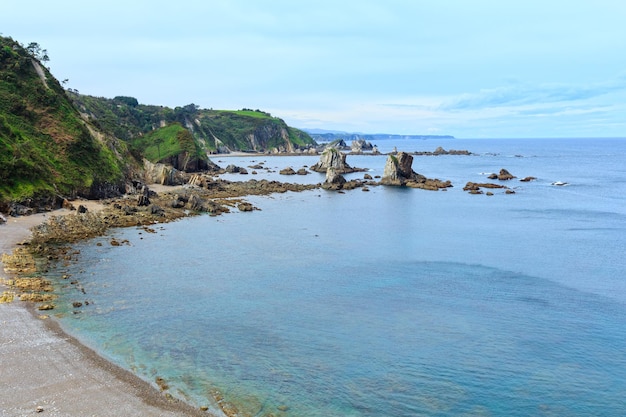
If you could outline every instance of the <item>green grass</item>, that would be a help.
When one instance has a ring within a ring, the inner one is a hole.
[[[174,123],[170,125],[156,130],[144,136],[137,138],[132,141],[132,145],[136,151],[140,152],[145,158],[154,163],[164,160],[170,157],[175,156],[183,152],[187,152],[190,156],[202,158],[206,156],[194,140],[190,132],[179,123]]]
[[[226,110],[217,110],[221,113],[230,114],[241,116],[245,116],[254,118],[265,119],[273,119],[273,117],[268,113],[252,110],[238,110],[234,111]]]
[[[0,203],[8,201],[55,194],[88,193],[91,186],[103,183],[119,183],[123,178],[123,161],[116,157],[111,150],[93,138],[60,84],[45,69],[48,87],[44,86],[32,65],[32,58],[20,44],[9,38],[0,37]]]

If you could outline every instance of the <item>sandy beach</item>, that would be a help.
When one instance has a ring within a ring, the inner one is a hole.
[[[64,333],[56,321],[52,319],[41,319],[33,306],[19,301],[0,305],[0,412],[3,417],[29,416],[35,414],[50,416],[204,416],[211,415],[180,401],[169,399],[154,386],[142,380],[133,374],[110,363],[72,337]],[[72,213],[68,210],[59,210],[55,212],[15,218],[11,217],[6,224],[0,226],[0,253],[10,253],[15,246],[29,237],[31,227],[44,221],[48,216]],[[100,206],[98,202],[81,202],[91,211],[98,210]],[[0,285],[0,292],[7,289]]]

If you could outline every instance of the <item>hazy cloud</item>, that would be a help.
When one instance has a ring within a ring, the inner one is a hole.
[[[506,86],[494,89],[486,89],[474,94],[465,94],[459,97],[446,101],[440,105],[439,109],[448,111],[480,109],[507,106],[519,106],[533,104],[564,102],[569,102],[588,99],[619,91],[626,89],[626,77],[620,77],[614,80],[607,82],[585,85],[545,84],[536,86],[521,84]]]

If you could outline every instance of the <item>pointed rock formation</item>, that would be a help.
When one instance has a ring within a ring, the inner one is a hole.
[[[384,185],[407,186],[413,188],[418,188],[432,190],[444,189],[453,186],[449,181],[443,181],[436,179],[429,179],[424,176],[413,171],[412,168],[413,156],[404,152],[400,152],[395,155],[389,155],[385,166],[383,176],[380,183]]]
[[[329,190],[341,190],[346,182],[345,178],[333,167],[329,167],[326,172],[326,181],[322,184],[322,188]]]
[[[405,152],[400,152],[395,155],[390,155],[388,156],[381,181],[381,184],[386,185],[396,185],[398,186],[405,185],[407,181],[412,180],[414,177],[419,175],[412,170],[412,165],[413,157]]]
[[[362,171],[362,169],[350,167],[346,162],[346,155],[337,149],[332,147],[325,150],[320,157],[320,161],[309,168],[313,171],[324,173],[331,167],[335,169],[339,173],[348,173]]]

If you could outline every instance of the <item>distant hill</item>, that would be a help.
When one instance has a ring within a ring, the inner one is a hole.
[[[316,142],[332,142],[342,140],[346,142],[357,140],[373,141],[378,140],[388,140],[392,139],[396,140],[401,139],[413,139],[417,140],[434,139],[454,139],[454,136],[446,135],[404,135],[380,133],[375,134],[353,133],[334,131],[328,131],[321,129],[305,129]]]
[[[314,141],[309,134],[289,126],[281,119],[259,110],[244,109],[238,111],[202,109],[194,104],[173,108],[141,104],[133,97],[119,96],[112,99],[82,95],[71,91],[69,95],[78,109],[95,125],[108,133],[127,141],[132,141],[144,135],[177,122],[189,131],[201,150],[207,153],[214,153],[235,151],[262,152],[270,151],[283,152],[292,152],[297,149],[315,145]]]

